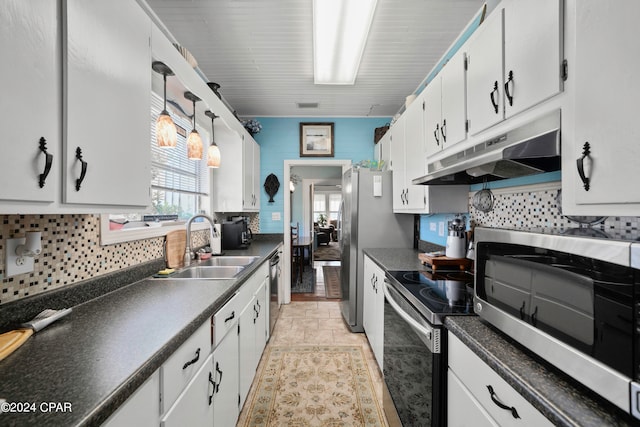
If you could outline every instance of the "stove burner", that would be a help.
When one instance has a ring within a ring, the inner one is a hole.
[[[398,281],[407,292],[416,298],[415,303],[419,303],[426,310],[434,316],[457,314],[473,314],[473,274],[463,271],[439,271],[435,273],[428,271],[390,271],[388,274]]]

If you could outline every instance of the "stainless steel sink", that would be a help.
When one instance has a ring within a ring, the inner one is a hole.
[[[252,263],[260,257],[256,256],[217,256],[204,261],[201,261],[199,265],[202,266],[244,266],[248,265]]]
[[[233,278],[241,272],[244,268],[244,266],[200,266],[202,265],[188,268],[176,273],[170,277],[173,279],[175,278],[202,279],[229,279]]]

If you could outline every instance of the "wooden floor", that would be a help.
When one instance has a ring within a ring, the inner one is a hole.
[[[340,301],[336,299],[327,300],[325,296],[325,292],[323,272],[322,266],[327,265],[339,266],[341,261],[314,261],[314,267],[316,270],[316,281],[315,288],[313,293],[291,293],[291,301]],[[305,268],[309,268],[307,265]]]

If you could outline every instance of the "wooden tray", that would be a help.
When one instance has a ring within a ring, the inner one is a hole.
[[[448,269],[457,268],[462,271],[469,270],[472,264],[472,260],[465,258],[452,258],[444,256],[432,256],[421,252],[418,256],[419,260],[425,265],[430,265],[433,271],[435,271],[439,268],[442,269],[446,268]]]

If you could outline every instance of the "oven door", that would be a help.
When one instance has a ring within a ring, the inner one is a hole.
[[[441,343],[441,328],[429,324],[419,313],[394,287],[386,278],[383,289],[385,294],[384,323],[383,374],[385,383],[383,401],[384,410],[390,425],[417,426],[436,426],[445,425],[446,401],[445,402],[446,360],[440,350],[447,347]]]

